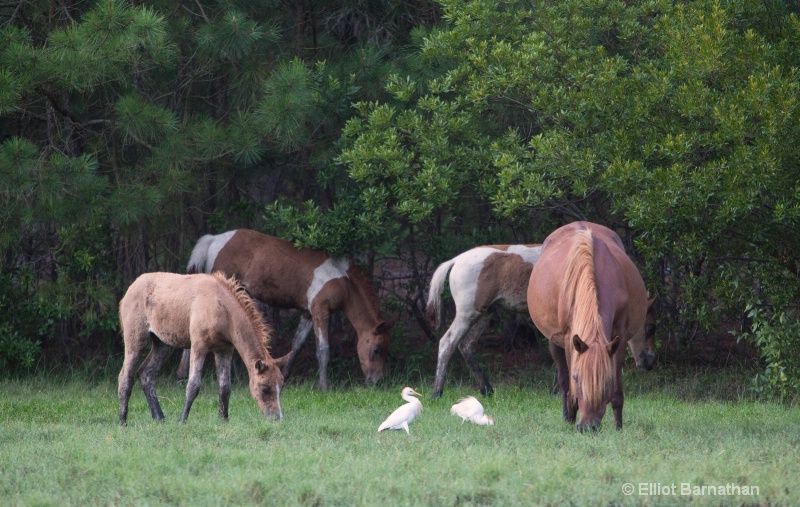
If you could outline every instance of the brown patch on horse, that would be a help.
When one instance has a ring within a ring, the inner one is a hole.
[[[296,308],[307,309],[309,305],[306,296],[306,289],[311,283],[315,268],[324,262],[327,256],[322,252],[310,249],[297,249],[290,242],[247,229],[238,229],[219,252],[211,271],[221,271],[240,280],[252,296],[261,301],[280,308]]]
[[[527,262],[519,255],[498,252],[489,255],[484,261],[483,266],[479,275],[475,295],[474,308],[480,312],[484,312],[502,295],[520,295],[520,303],[524,306],[526,300],[525,296],[533,265]],[[502,245],[507,249],[509,245]]]

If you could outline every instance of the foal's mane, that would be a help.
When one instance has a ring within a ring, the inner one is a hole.
[[[216,271],[212,275],[235,297],[251,324],[256,335],[268,350],[271,334],[269,328],[264,321],[258,308],[254,300],[250,297],[242,283],[233,277],[226,277],[221,271]]]
[[[595,272],[593,237],[590,229],[578,230],[575,240],[569,252],[563,280],[564,296],[569,309],[570,325],[570,335],[565,337],[565,347],[572,348],[572,336],[576,334],[589,346],[588,350],[580,355],[574,363],[573,368],[578,371],[582,379],[583,392],[591,405],[602,402],[610,386],[612,367],[611,359],[605,348],[609,338],[604,336],[602,319],[599,312],[598,295]],[[575,380],[570,375],[570,396],[576,396]]]

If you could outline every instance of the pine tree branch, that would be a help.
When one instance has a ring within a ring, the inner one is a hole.
[[[81,123],[75,115],[64,107],[60,102],[55,94],[40,86],[41,87],[37,87],[37,91],[47,98],[54,110],[71,121],[76,124],[80,124]]]

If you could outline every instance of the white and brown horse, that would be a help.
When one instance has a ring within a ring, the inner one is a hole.
[[[480,392],[485,395],[491,394],[493,389],[475,357],[475,344],[482,335],[490,320],[489,310],[493,305],[528,316],[527,293],[531,272],[541,252],[542,245],[490,245],[475,247],[439,265],[431,278],[425,315],[435,328],[442,325],[441,294],[449,272],[449,287],[455,303],[456,313],[452,323],[440,340],[437,365],[432,394],[436,398],[442,394],[448,362],[457,346],[479,384]],[[651,326],[641,329],[628,343],[637,368],[652,370],[655,358],[655,325],[652,310],[653,299],[648,300],[648,317],[653,317]]]
[[[382,380],[386,356],[389,349],[389,325],[380,315],[377,292],[369,279],[347,259],[329,257],[325,252],[307,248],[297,249],[290,242],[247,229],[237,229],[220,234],[202,236],[193,249],[187,269],[191,273],[220,271],[241,281],[251,296],[273,307],[299,309],[303,311],[299,325],[292,342],[291,352],[281,360],[285,362],[283,373],[288,378],[294,360],[313,327],[316,338],[320,388],[328,389],[329,334],[329,317],[332,312],[343,311],[357,333],[357,351],[361,367],[368,383],[374,384]]]
[[[527,302],[526,293],[531,271],[541,252],[541,245],[487,245],[471,249],[439,265],[431,278],[425,315],[435,328],[442,325],[441,294],[449,272],[449,287],[455,303],[456,313],[452,323],[440,340],[437,365],[432,394],[436,398],[443,393],[445,375],[450,358],[457,346],[480,386],[480,392],[485,395],[491,394],[493,389],[475,357],[475,344],[482,335],[490,320],[489,308],[496,304],[517,313],[527,312]]]
[[[551,353],[556,363],[558,380],[562,395],[563,417],[573,423],[579,410],[581,415],[577,425],[578,430],[599,428],[608,403],[612,405],[616,428],[621,429],[624,400],[621,373],[626,343],[643,329],[647,310],[647,295],[641,275],[626,253],[619,236],[608,228],[588,222],[574,222],[558,229],[549,235],[543,244],[542,252],[532,271],[527,294],[529,312],[534,323],[549,341]]]
[[[138,376],[154,419],[163,420],[164,416],[157,398],[155,384],[158,372],[173,348],[191,348],[191,360],[184,407],[180,419],[184,423],[200,388],[202,366],[208,352],[214,352],[219,386],[219,416],[228,419],[231,362],[234,349],[240,354],[248,371],[250,391],[266,418],[281,419],[280,393],[284,382],[279,363],[271,358],[267,348],[269,332],[253,302],[238,283],[219,274],[180,275],[171,273],[148,273],[140,276],[133,282],[120,302],[119,315],[125,348],[124,362],[119,375],[118,393],[120,401],[120,421],[123,425],[127,423],[128,405],[134,381],[135,367],[148,342],[152,342],[150,352],[138,370]]]

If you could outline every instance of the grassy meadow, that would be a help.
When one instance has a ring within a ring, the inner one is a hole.
[[[132,396],[128,427],[119,426],[115,377],[75,375],[53,379],[36,378],[0,381],[0,504],[25,506],[106,505],[386,505],[687,505],[800,505],[800,486],[797,482],[797,458],[800,454],[800,407],[752,400],[740,377],[721,370],[626,372],[625,428],[614,432],[608,411],[601,432],[581,434],[561,420],[560,398],[549,394],[552,372],[542,372],[519,382],[500,383],[493,398],[480,398],[497,423],[493,428],[463,424],[447,411],[462,396],[474,393],[468,377],[448,383],[442,400],[429,399],[430,378],[396,379],[377,389],[339,386],[324,394],[310,380],[289,384],[281,397],[285,418],[282,422],[263,421],[244,381],[234,386],[228,423],[218,420],[215,380],[209,372],[186,425],[177,421],[184,399],[183,387],[164,373],[158,385],[166,422],[153,423],[138,382]],[[398,392],[407,382],[423,393],[424,412],[411,426],[411,435],[401,431],[377,433],[377,425],[402,402]],[[708,486],[727,486],[758,487],[758,494],[709,495]],[[689,496],[681,495],[682,484],[707,488]]]

